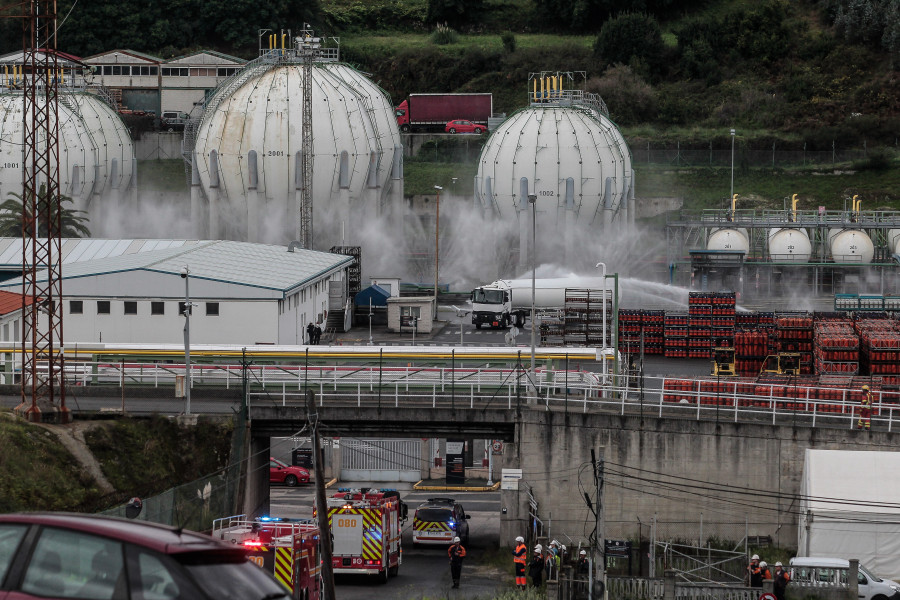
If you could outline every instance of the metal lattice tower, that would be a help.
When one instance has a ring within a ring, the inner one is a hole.
[[[320,38],[314,37],[313,33],[308,24],[304,24],[298,43],[298,51],[302,59],[303,77],[302,84],[303,94],[302,117],[301,172],[301,195],[299,211],[299,218],[298,239],[304,249],[313,249],[313,144],[312,121],[312,73],[315,60],[319,53],[321,42]]]
[[[58,88],[59,72],[56,50],[56,0],[31,0],[29,12],[23,20],[24,129],[23,166],[23,259],[22,402],[19,407],[30,421],[57,420],[68,423],[70,415],[65,403],[63,340],[63,326],[61,236],[61,220],[59,178]],[[46,277],[38,278],[38,271],[46,268]],[[40,315],[46,319],[46,327],[41,327]],[[40,227],[46,228],[46,237],[42,237]]]

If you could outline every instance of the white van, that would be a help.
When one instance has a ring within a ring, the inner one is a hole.
[[[816,557],[795,557],[790,560],[791,576],[791,581],[799,583],[803,582],[825,584],[846,584],[847,570],[849,566],[849,561],[845,559]],[[900,584],[894,581],[882,579],[874,575],[860,564],[858,570],[858,597],[862,600],[900,600]]]

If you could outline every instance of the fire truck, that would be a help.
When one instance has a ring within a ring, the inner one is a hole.
[[[319,529],[313,519],[285,519],[265,517],[249,520],[243,514],[214,520],[212,533],[213,537],[241,545],[247,550],[250,560],[270,572],[291,591],[294,600],[320,600],[320,587]]]
[[[401,527],[407,516],[407,509],[396,490],[362,488],[358,489],[341,488],[334,496],[327,499],[328,516],[333,544],[333,570],[335,574],[369,574],[377,577],[379,582],[384,583],[391,577],[397,575],[402,561],[401,538]]]

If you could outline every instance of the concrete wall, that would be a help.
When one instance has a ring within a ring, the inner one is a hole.
[[[504,466],[515,467],[520,460],[524,482],[532,486],[542,520],[547,523],[552,515],[552,537],[585,541],[592,528],[593,519],[584,502],[582,488],[594,496],[594,480],[589,462],[591,448],[604,447],[606,473],[604,499],[607,539],[634,538],[642,522],[644,537],[650,535],[648,525],[655,514],[660,522],[680,522],[668,528],[682,539],[699,539],[701,512],[704,539],[712,534],[723,539],[741,540],[746,526],[750,535],[770,535],[778,546],[797,547],[797,504],[789,496],[799,494],[805,448],[897,451],[898,434],[849,430],[796,428],[789,426],[755,425],[646,418],[615,416],[611,415],[547,412],[540,409],[526,412],[517,434],[516,444],[504,448]],[[501,544],[511,545],[514,537],[527,531],[527,497],[521,490],[501,492],[501,503],[508,513],[501,516]]]
[[[144,132],[139,140],[134,141],[134,147],[135,155],[138,160],[168,160],[173,159],[182,160],[182,150],[183,132]],[[138,181],[140,187],[142,184],[139,167],[138,174]]]

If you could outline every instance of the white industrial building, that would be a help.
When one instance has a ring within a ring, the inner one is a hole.
[[[65,344],[100,342],[117,343],[179,343],[183,341],[183,306],[186,290],[186,279],[181,276],[185,267],[190,271],[187,280],[192,306],[191,344],[304,344],[308,322],[325,323],[329,311],[346,309],[346,271],[353,261],[352,257],[289,247],[229,241],[188,241],[162,242],[157,249],[125,253],[125,249],[134,247],[135,240],[79,240],[87,246],[107,244],[107,257],[86,260],[64,260],[62,291],[64,300]],[[21,278],[0,282],[0,290],[21,291]]]

